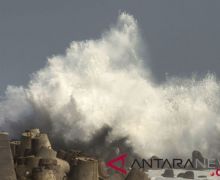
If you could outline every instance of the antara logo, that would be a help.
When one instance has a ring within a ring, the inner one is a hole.
[[[126,175],[127,173],[127,172],[125,168],[125,161],[128,155],[126,154],[122,154],[124,155],[121,155],[111,160],[106,163],[106,166],[111,168],[121,173]],[[115,164],[119,162],[121,162],[121,166],[120,167]]]
[[[152,159],[148,160],[142,159],[142,161],[140,163],[136,158],[133,162],[130,168],[133,168],[135,165],[143,169],[145,168],[145,166],[149,168],[149,169],[153,168],[153,162],[156,162],[157,168],[164,169],[165,165],[169,166],[172,169],[182,168],[184,169],[188,167],[190,167],[194,169],[197,169],[199,165],[203,167],[204,165],[204,168],[212,169],[216,170],[210,172],[210,176],[220,176],[220,169],[219,167],[220,161],[219,159],[217,164],[216,160],[211,160],[207,159],[208,164],[204,162],[204,164],[198,160],[196,160],[194,164],[192,161],[193,160],[188,159],[184,164],[182,159],[173,159],[171,162],[167,159],[159,159],[155,158],[157,159]],[[111,168],[114,169],[114,170],[126,175],[127,174],[127,170],[125,168],[125,163],[126,159],[128,156],[128,154],[123,154],[111,160],[106,163],[106,166]],[[163,162],[162,165],[161,164],[160,166],[161,162]]]

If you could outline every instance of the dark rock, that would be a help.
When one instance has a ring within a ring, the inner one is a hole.
[[[189,179],[194,179],[194,172],[192,171],[186,171],[188,172],[178,174],[177,177],[179,177]]]
[[[16,177],[14,168],[14,164],[11,150],[9,141],[9,137],[7,133],[0,133],[0,179],[3,180],[16,180]]]
[[[164,173],[160,176],[167,177],[173,178],[174,176],[174,174],[173,169],[165,169]]]
[[[197,177],[199,178],[206,178],[208,177],[204,175],[200,175],[200,176]]]
[[[65,159],[66,153],[66,151],[62,150],[58,150],[57,154],[57,158],[64,159]]]
[[[205,159],[201,153],[202,152],[197,151],[193,151],[192,154],[192,162],[195,170],[196,169],[204,169],[208,168],[208,163],[207,159]]]
[[[126,180],[150,180],[150,179],[146,173],[142,170],[140,169],[132,168],[131,171],[130,171],[125,179]]]

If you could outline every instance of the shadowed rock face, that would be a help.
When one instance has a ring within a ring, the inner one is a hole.
[[[0,179],[3,180],[16,180],[16,177],[14,169],[14,165],[13,161],[12,154],[10,147],[9,141],[8,134],[4,133],[0,133]]]
[[[164,177],[168,177],[173,178],[174,176],[174,174],[173,169],[165,169],[164,173],[161,175]]]
[[[149,180],[148,176],[141,170],[133,168],[127,176],[115,172],[110,177],[104,167],[105,163],[84,154],[80,151],[74,150],[67,151],[61,150],[57,153],[52,147],[47,134],[42,134],[39,129],[30,129],[23,133],[22,132],[21,141],[12,141],[10,145],[13,152],[11,152],[8,139],[3,142],[7,142],[8,148],[7,150],[9,153],[12,161],[11,168],[13,172],[15,169],[14,176],[16,171],[17,180],[61,180],[65,179],[72,180],[97,180],[101,179],[106,180]],[[15,165],[12,163],[14,158]],[[7,172],[8,175],[12,173]],[[11,180],[16,180],[16,176],[15,179]]]
[[[188,172],[178,174],[177,177],[179,177],[187,179],[194,179],[194,172],[192,171],[186,171]]]
[[[52,147],[47,134],[41,133],[39,129],[30,129],[21,134],[21,141],[13,141],[9,142],[8,134],[4,133],[0,133],[0,180],[67,180],[116,180],[150,180],[144,169],[132,168],[129,172],[127,176],[118,173],[112,169],[112,173],[105,167],[105,161],[94,158],[85,154],[78,150],[59,150],[58,153]],[[192,159],[194,163],[197,160],[202,161],[205,159],[199,151],[194,151],[192,154]],[[179,177],[190,179],[194,178],[194,171],[186,171],[188,172],[178,174]],[[173,178],[174,174],[173,169],[169,169],[167,168],[162,175],[164,177]],[[112,151],[113,152],[112,156],[116,156],[118,152]],[[158,157],[154,156],[149,159],[159,159]],[[127,152],[126,149],[119,149],[123,152]],[[129,155],[131,162],[134,158]],[[154,163],[152,169],[156,168]],[[115,147],[117,147],[119,143],[118,141]],[[126,158],[127,165],[128,163]]]
[[[98,161],[94,159],[90,158],[82,157],[78,157],[74,160],[75,162],[76,163],[71,165],[71,169],[70,173],[69,180],[76,180],[74,179],[81,180],[87,180],[85,179],[92,180],[98,180],[99,175],[98,174]]]
[[[193,151],[192,154],[192,162],[193,164],[195,169],[203,169],[208,167],[207,161],[208,160],[204,158],[201,152],[197,151]],[[205,164],[203,165],[205,166],[201,165],[201,164]],[[199,162],[201,163],[200,165]]]
[[[126,180],[150,180],[150,179],[147,174],[143,172],[143,171],[139,169],[133,168],[129,173],[125,179]]]
[[[13,141],[10,143],[12,151],[14,161],[15,165],[13,168],[15,169],[17,180],[24,180],[28,179],[29,180],[57,180],[65,178],[70,169],[68,162],[62,160],[57,157],[57,152],[51,148],[51,144],[47,135],[42,133],[41,133],[39,129],[30,129],[21,134],[21,141]]]
[[[98,180],[101,175],[106,175],[102,168],[98,167],[102,165],[95,159],[84,154],[80,151],[73,150],[67,151],[60,150],[58,154],[52,147],[47,134],[41,133],[39,129],[30,129],[21,134],[21,141],[13,141],[10,143],[12,151],[10,151],[9,140],[4,140],[5,145],[8,145],[8,149],[6,149],[11,158],[12,165],[10,169],[15,170],[14,175],[16,171],[17,180],[73,180]],[[11,164],[5,161],[4,160],[4,164],[9,165]],[[5,171],[8,175],[13,173]],[[0,157],[0,161],[4,157]],[[13,158],[15,163],[13,165]],[[16,180],[16,176],[15,179],[9,179],[12,180]],[[3,180],[9,180],[8,178]],[[0,148],[0,152],[2,151]],[[1,180],[3,179],[0,177]]]

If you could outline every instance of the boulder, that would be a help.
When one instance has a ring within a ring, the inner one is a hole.
[[[179,177],[187,179],[194,179],[194,172],[192,171],[188,171],[184,173],[180,173],[176,176]]]
[[[207,159],[204,158],[201,152],[197,151],[193,151],[192,154],[192,162],[195,170],[196,169],[204,169],[208,168],[208,163]]]
[[[150,180],[150,179],[146,173],[142,170],[140,169],[132,168],[131,171],[130,171],[125,179],[126,180]]]
[[[174,177],[174,174],[173,169],[165,169],[164,173],[160,176],[172,178]]]

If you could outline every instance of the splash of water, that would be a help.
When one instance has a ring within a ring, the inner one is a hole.
[[[164,84],[158,84],[154,83],[149,67],[144,67],[143,62],[141,37],[136,20],[130,15],[123,13],[119,16],[117,24],[101,35],[101,39],[78,42],[72,42],[64,55],[57,55],[49,58],[46,66],[34,74],[27,87],[19,87],[9,86],[5,93],[5,98],[0,103],[0,123],[1,127],[12,132],[16,132],[18,126],[13,126],[12,123],[23,125],[28,122],[37,126],[47,126],[46,122],[49,122],[53,133],[62,134],[67,141],[79,140],[84,142],[88,141],[101,129],[106,126],[111,128],[111,132],[108,134],[107,141],[110,142],[123,137],[127,138],[126,143],[132,147],[134,151],[142,156],[150,156],[155,154],[160,156],[179,155],[189,155],[193,150],[198,149],[208,155],[218,156],[220,128],[220,85],[214,76],[209,74],[204,78],[197,79],[192,77],[191,79],[170,78]]]

